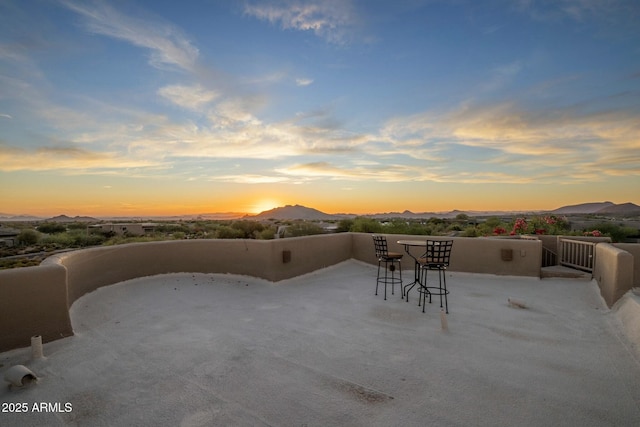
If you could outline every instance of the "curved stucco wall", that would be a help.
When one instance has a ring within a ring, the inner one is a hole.
[[[51,341],[73,334],[68,311],[69,304],[67,299],[66,270],[64,266],[55,264],[48,264],[35,267],[27,267],[0,271],[0,351],[26,346],[30,345],[30,336],[41,335],[44,341]]]
[[[634,258],[632,254],[627,251],[607,243],[600,243],[596,245],[593,276],[597,281],[600,288],[601,294],[609,308],[633,287],[633,268]]]
[[[347,235],[321,235],[306,237],[265,241],[261,240],[223,240],[219,239],[168,241],[122,245],[109,247],[100,247],[58,255],[56,261],[67,268],[69,302],[73,303],[79,297],[102,286],[138,277],[178,272],[227,273],[253,276],[272,281],[277,281],[289,278],[349,259],[351,255],[351,237]],[[284,262],[283,251],[290,252],[290,259]]]
[[[41,335],[46,342],[73,334],[68,309],[79,297],[100,287],[139,277],[178,272],[227,273],[255,276],[272,281],[287,279],[347,260],[352,255],[352,238],[350,234],[312,236],[265,241],[255,240],[188,240],[141,243],[85,249],[52,256],[46,259],[40,266],[0,271],[0,351],[29,345],[31,335]]]
[[[627,252],[631,254],[633,258],[633,272],[632,287],[640,287],[640,244],[634,243],[615,243],[614,246]]]
[[[372,264],[376,263],[371,234],[341,233],[264,241],[250,240],[187,240],[131,244],[87,249],[64,253],[48,258],[40,266],[0,271],[0,351],[29,345],[31,335],[42,335],[45,342],[73,334],[68,309],[73,302],[86,293],[101,287],[137,277],[176,272],[228,273],[249,275],[276,282],[310,272],[352,258]],[[455,238],[450,270],[475,273],[539,277],[541,262],[541,242],[536,240],[468,238]],[[428,236],[386,235],[392,251],[402,251],[403,247],[395,243],[401,239],[418,239],[426,240]],[[403,260],[404,271],[413,271],[412,260],[406,255]],[[503,251],[511,251],[512,260],[503,260]]]

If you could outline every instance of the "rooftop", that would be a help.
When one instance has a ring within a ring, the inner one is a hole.
[[[74,425],[203,426],[211,425],[362,426],[486,425],[491,426],[559,425],[599,426],[640,424],[640,361],[633,343],[623,335],[616,311],[608,309],[594,280],[502,276],[456,272],[448,272],[449,298],[448,331],[442,331],[439,305],[435,299],[423,314],[414,289],[406,303],[398,295],[374,296],[376,266],[351,259],[318,271],[275,283],[246,276],[222,274],[179,273],[133,279],[96,290],[79,298],[70,309],[75,336],[44,344],[45,359],[31,360],[28,347],[0,354],[0,376],[11,365],[26,364],[39,378],[37,383],[21,388],[0,387],[0,402],[28,402],[29,413],[0,413],[0,424],[8,426]],[[72,412],[40,413],[31,411],[34,402],[71,403]],[[524,309],[507,304],[507,298],[516,298],[527,305]]]

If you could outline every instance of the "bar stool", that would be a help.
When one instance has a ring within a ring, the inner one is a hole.
[[[423,312],[425,311],[426,299],[428,294],[430,304],[432,301],[432,296],[436,295],[440,297],[440,306],[442,309],[444,296],[445,310],[448,315],[448,306],[447,295],[449,294],[446,283],[446,270],[449,265],[450,258],[453,242],[452,240],[441,240],[437,241],[431,240],[427,240],[426,245],[426,251],[423,257],[418,259],[421,271],[419,292],[421,293],[422,300]],[[438,271],[439,286],[428,286],[427,281],[427,273],[431,270]]]
[[[389,252],[386,239],[384,236],[374,235],[373,238],[376,256],[378,260],[378,266],[375,296],[378,294],[378,286],[384,283],[385,289],[384,299],[387,300],[387,286],[389,283],[392,287],[392,294],[394,294],[394,285],[398,283],[402,291],[402,277],[401,260],[404,254],[393,252]],[[384,275],[381,275],[381,269],[384,263]],[[399,273],[399,277],[395,276],[396,266]]]

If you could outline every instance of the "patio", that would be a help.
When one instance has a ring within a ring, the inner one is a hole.
[[[223,274],[180,273],[138,278],[98,289],[75,300],[70,313],[76,335],[44,344],[45,359],[31,361],[28,347],[0,354],[0,376],[9,365],[27,364],[40,378],[38,383],[19,389],[0,388],[0,402],[71,402],[71,413],[0,413],[2,426],[79,425],[197,426],[218,425],[354,426],[555,425],[638,425],[640,421],[640,362],[631,342],[622,334],[619,317],[606,306],[595,281],[557,278],[548,279],[455,272],[448,273],[449,299],[448,333],[441,330],[439,303],[434,300],[423,315],[417,304],[417,292],[411,292],[409,303],[402,301],[398,291],[386,301],[374,294],[376,266],[351,259],[325,269],[275,283],[251,277]],[[510,306],[506,301],[511,297],[526,302],[526,310]]]

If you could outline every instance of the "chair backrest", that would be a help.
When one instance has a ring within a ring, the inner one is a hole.
[[[426,245],[426,250],[424,258],[426,259],[426,263],[431,266],[442,267],[446,267],[449,265],[451,252],[453,243],[453,240],[427,240]]]
[[[381,258],[379,257],[384,257],[388,255],[388,248],[386,239],[384,236],[374,235],[373,236],[374,245],[375,247],[376,257]]]

